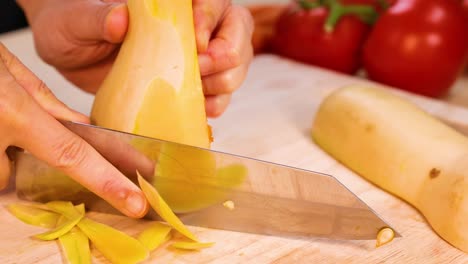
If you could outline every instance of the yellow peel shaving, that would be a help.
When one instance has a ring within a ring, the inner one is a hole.
[[[387,227],[380,230],[377,236],[376,247],[379,247],[389,243],[392,241],[395,235],[394,231],[390,228]]]
[[[216,243],[212,242],[208,243],[192,242],[176,242],[172,244],[171,245],[171,246],[178,249],[189,250],[197,250],[206,248],[211,247]]]
[[[35,237],[42,240],[52,240],[56,239],[70,231],[73,227],[75,227],[78,223],[84,216],[84,214],[79,214],[74,218],[66,219],[66,221],[59,225],[55,228],[46,232],[33,236]]]
[[[75,226],[68,232],[58,238],[61,246],[65,255],[67,259],[70,264],[91,264],[91,255],[89,241],[88,237],[78,228]],[[81,214],[85,214],[84,204],[80,204],[74,208]],[[63,215],[58,219],[58,224],[63,224],[68,219]]]
[[[72,264],[91,264],[91,256],[88,237],[78,228],[74,227],[71,231],[59,237],[59,241],[61,245],[69,263]]]
[[[198,241],[194,234],[188,229],[172,211],[170,207],[166,203],[159,194],[157,190],[149,183],[137,172],[139,185],[153,209],[157,212],[159,216],[163,219],[171,226],[180,233],[190,239],[194,241]]]
[[[158,222],[153,222],[149,227],[140,233],[137,239],[150,251],[154,250],[162,244],[168,241],[171,237],[171,236],[170,232],[172,228],[169,226],[165,224]]]
[[[46,204],[47,208],[54,212],[58,213],[64,216],[66,219],[62,221],[62,223],[57,226],[53,229],[43,233],[33,236],[42,240],[54,240],[70,231],[74,227],[77,225],[84,216],[84,205],[77,206],[78,209],[75,208],[71,202],[57,201],[53,201],[55,202],[50,202]]]
[[[25,205],[21,204],[11,204],[7,207],[11,214],[23,222],[27,224],[47,228],[54,228],[60,216],[59,214],[42,209],[40,209],[34,206]]]
[[[85,207],[83,203],[81,204],[80,204],[76,206],[75,207],[76,210],[81,214],[85,214]]]
[[[149,254],[148,250],[143,245],[143,244],[134,238],[122,232],[111,227],[94,221],[88,218],[83,218],[78,224],[78,226],[83,233],[88,237],[96,248],[110,261],[115,264],[127,264],[138,263],[148,258]]]
[[[54,201],[46,203],[47,208],[52,211],[60,214],[65,216],[66,218],[70,219],[74,219],[78,217],[80,215],[84,215],[84,204],[81,204],[75,207],[71,202],[63,201]]]

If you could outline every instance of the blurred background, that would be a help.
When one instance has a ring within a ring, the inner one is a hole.
[[[255,29],[252,41],[256,55],[265,54],[273,54],[302,63],[358,77],[363,77],[387,85],[425,96],[448,99],[468,105],[468,92],[462,92],[467,96],[454,95],[453,91],[468,91],[468,68],[466,64],[468,56],[468,0],[303,0],[233,0],[233,3],[247,6],[254,17]],[[0,34],[27,27],[27,22],[23,13],[14,0],[0,0]],[[391,9],[398,3],[411,5],[402,15]],[[360,11],[350,13],[351,9]],[[347,6],[348,12],[343,11]]]
[[[0,34],[13,30],[26,27],[27,26],[27,22],[22,11],[18,6],[14,0],[0,0]]]
[[[17,5],[15,0],[0,0],[0,17],[1,21],[0,26],[0,34],[3,33],[14,30],[26,27],[27,26],[27,22],[21,9]],[[232,2],[239,4],[249,4],[256,3],[260,4],[271,3],[285,3],[289,0],[235,0]]]

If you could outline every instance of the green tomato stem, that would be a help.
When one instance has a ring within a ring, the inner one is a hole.
[[[321,0],[316,1],[312,2],[308,0],[297,0],[297,2],[301,8],[307,10],[315,8],[322,6],[323,6],[323,4]]]
[[[377,0],[377,1],[383,10],[384,10],[388,9],[390,5],[388,1],[386,0]]]
[[[374,7],[367,5],[344,5],[335,0],[325,0],[324,3],[329,9],[329,14],[324,26],[324,30],[329,33],[333,31],[335,26],[342,17],[348,15],[354,15],[358,17],[362,21],[367,24],[374,24],[378,17],[378,14]]]
[[[374,8],[375,7],[364,5],[350,5],[348,6],[343,6],[343,12],[345,15],[348,14],[353,14],[359,17],[364,23],[369,24],[374,24],[378,17],[378,14]]]

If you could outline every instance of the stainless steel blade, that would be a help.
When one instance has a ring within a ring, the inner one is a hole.
[[[381,228],[389,226],[369,207],[336,179],[329,175],[216,151],[125,133],[93,126],[69,122],[62,122],[66,127],[87,141],[109,161],[133,181],[137,170],[152,182],[166,201],[176,210],[184,223],[197,226],[259,234],[299,238],[322,237],[337,239],[374,239]],[[109,213],[119,213],[104,201],[82,187],[65,175],[41,162],[28,153],[18,153],[16,161],[16,185],[18,196],[25,199],[43,202],[53,200],[69,200],[75,202],[85,202],[89,209]],[[150,212],[149,218],[159,219],[154,212]],[[233,207],[223,205],[227,200]]]

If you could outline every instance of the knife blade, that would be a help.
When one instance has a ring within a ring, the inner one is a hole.
[[[85,124],[61,121],[63,125],[78,135],[90,144],[125,175],[135,181],[137,170],[152,182],[169,205],[176,211],[183,222],[189,225],[248,233],[305,239],[315,237],[358,240],[375,239],[379,230],[391,226],[383,220],[368,206],[335,178],[330,175],[213,150],[200,148],[157,139],[140,136]],[[16,186],[17,194],[20,198],[40,202],[55,200],[67,200],[77,203],[84,202],[89,210],[119,214],[114,208],[64,174],[25,152],[18,152],[16,159]],[[145,217],[160,220],[153,210]],[[401,235],[395,231],[397,238]]]

